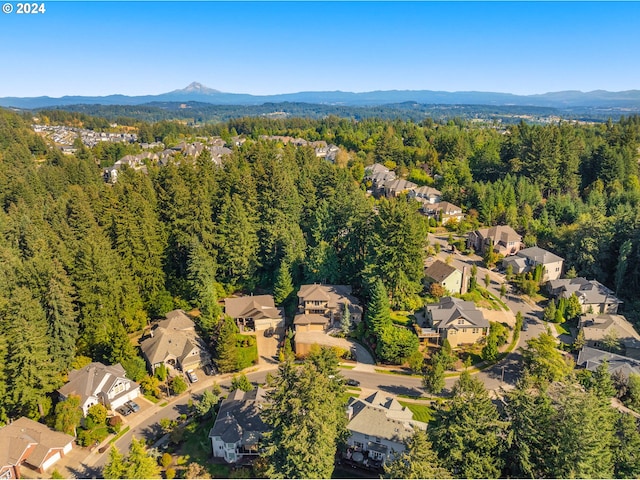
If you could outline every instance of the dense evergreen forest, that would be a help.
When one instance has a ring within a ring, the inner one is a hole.
[[[394,307],[419,308],[428,222],[417,211],[418,204],[403,198],[376,201],[365,193],[364,167],[378,161],[417,183],[437,186],[445,200],[462,206],[468,218],[455,227],[461,234],[482,225],[508,224],[524,235],[526,244],[538,244],[566,258],[566,268],[610,286],[625,302],[622,313],[637,324],[640,317],[640,183],[638,175],[640,116],[596,125],[557,124],[542,126],[521,123],[504,130],[458,121],[447,122],[368,119],[358,121],[338,118],[273,120],[245,117],[195,130],[177,122],[135,123],[141,142],[163,141],[167,146],[206,135],[249,138],[218,167],[206,153],[195,159],[178,157],[166,167],[148,165],[148,174],[124,169],[113,186],[103,182],[100,170],[125,154],[140,151],[139,145],[101,144],[91,149],[79,146],[75,155],[64,155],[31,131],[32,118],[0,110],[0,421],[24,415],[39,419],[51,409],[50,393],[61,386],[65,373],[82,358],[129,365],[136,354],[129,336],[141,331],[149,321],[174,308],[200,309],[199,326],[209,338],[215,339],[219,313],[218,299],[236,291],[274,291],[288,277],[294,286],[307,282],[349,283],[363,300],[384,286]],[[342,148],[335,165],[315,156],[313,149],[258,140],[265,133],[328,141]],[[553,423],[556,406],[578,397],[551,392],[515,400],[545,407],[545,421]],[[41,114],[48,122],[107,128],[106,121],[58,110]],[[542,476],[546,471],[525,468],[517,474]]]
[[[302,117],[316,120],[331,116],[360,120],[371,118],[390,120],[399,118],[419,122],[428,117],[438,121],[446,121],[453,118],[470,119],[496,122],[504,124],[514,124],[525,118],[536,123],[543,123],[552,118],[563,118],[586,122],[604,122],[609,118],[618,118],[625,112],[609,109],[602,109],[595,107],[569,107],[565,108],[507,105],[475,105],[425,104],[414,102],[408,102],[370,106],[357,106],[318,104],[295,102],[266,103],[258,105],[218,105],[192,101],[186,102],[155,102],[139,105],[109,105],[89,104],[69,105],[39,109],[35,112],[49,112],[54,111],[79,113],[122,123],[133,120],[137,121],[154,122],[169,120],[178,120],[201,126],[205,124],[224,122],[241,117],[281,118]]]

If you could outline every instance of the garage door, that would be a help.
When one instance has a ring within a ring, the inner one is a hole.
[[[60,452],[59,451],[55,453],[52,456],[44,462],[42,466],[43,470],[46,470],[53,465],[59,460],[60,460],[61,456]]]

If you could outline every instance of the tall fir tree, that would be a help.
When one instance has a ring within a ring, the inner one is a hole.
[[[222,373],[227,373],[235,371],[238,369],[239,356],[236,343],[236,339],[238,334],[238,328],[235,322],[232,318],[226,316],[219,321],[217,334],[215,338],[214,356],[217,368]]]
[[[441,407],[436,414],[436,427],[430,430],[431,440],[446,468],[464,478],[499,478],[503,467],[503,452],[506,436],[506,423],[500,420],[496,406],[492,403],[484,384],[464,370],[453,388],[453,397],[447,406]]]
[[[388,294],[384,284],[379,278],[373,285],[371,292],[370,300],[367,307],[367,312],[365,318],[367,328],[373,335],[377,337],[381,336],[384,330],[392,325],[390,314],[390,307]]]
[[[441,462],[428,439],[426,432],[420,429],[416,429],[413,435],[405,443],[405,451],[395,456],[392,461],[384,465],[384,478],[421,479],[447,479],[452,478],[451,473],[445,468],[441,466]]]
[[[273,291],[274,301],[276,305],[283,305],[293,292],[294,288],[289,265],[283,261],[276,272],[273,285]]]
[[[60,371],[68,371],[75,356],[75,351],[78,334],[77,313],[73,305],[74,291],[69,278],[59,262],[54,259],[50,278],[44,301],[44,307],[48,326],[47,333],[49,340],[49,355],[56,364],[56,368]]]
[[[299,367],[290,362],[281,363],[274,387],[268,394],[269,401],[264,410],[263,419],[271,428],[265,439],[265,447],[263,455],[268,466],[267,473],[270,478],[330,478],[334,468],[334,459],[337,446],[346,433],[345,424],[344,407],[336,390],[338,382],[326,375],[311,361],[306,361]]]

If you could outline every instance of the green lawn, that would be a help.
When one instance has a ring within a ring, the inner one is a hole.
[[[161,400],[149,394],[144,393],[146,394],[142,395],[148,400],[155,404],[156,404]]]
[[[258,359],[258,354],[257,345],[256,344],[246,347],[238,347],[239,369],[241,370],[252,366],[257,363]]]
[[[339,367],[341,369],[345,369],[350,370],[355,368],[355,365],[350,365],[340,364]]]
[[[110,440],[109,443],[112,444],[125,434],[130,430],[130,427],[128,426],[124,427],[119,433]]]
[[[186,426],[184,434],[184,440],[180,446],[178,454],[184,457],[185,464],[195,462],[205,467],[213,478],[229,478],[229,468],[225,465],[213,464],[209,462],[212,455],[212,448],[210,439],[208,437],[209,432],[216,420],[212,418],[202,422],[193,422]]]
[[[411,312],[407,311],[394,311],[390,313],[393,323],[404,326],[409,326],[414,322],[415,318]]]
[[[433,414],[434,412],[431,406],[423,404],[419,404],[408,402],[398,401],[401,405],[405,406],[411,410],[413,414],[413,419],[419,421],[426,423],[430,421],[434,418]]]

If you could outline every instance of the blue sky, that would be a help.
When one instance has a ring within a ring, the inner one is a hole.
[[[45,14],[32,15],[0,14],[0,96],[158,94],[181,88],[194,81],[225,92],[260,94],[291,93],[301,91],[338,90],[359,92],[377,90],[469,90],[532,94],[563,90],[621,90],[640,89],[640,2],[268,2],[69,2],[47,1]]]

